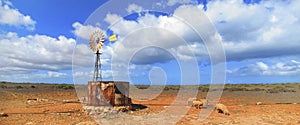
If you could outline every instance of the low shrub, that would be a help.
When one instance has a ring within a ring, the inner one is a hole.
[[[16,89],[22,89],[24,87],[22,86],[16,86]]]
[[[74,86],[72,85],[64,84],[60,84],[56,86],[57,88],[62,89],[74,89]]]
[[[139,89],[147,89],[151,86],[145,85],[137,85],[136,87]]]
[[[293,88],[295,87],[291,86],[285,85],[285,88]]]
[[[265,89],[257,88],[253,88],[255,89],[249,89],[249,91],[265,91]]]
[[[208,92],[209,90],[209,88],[207,87],[201,86],[197,89],[200,91],[204,92]]]
[[[3,85],[1,85],[1,88],[7,88],[7,86]]]
[[[180,86],[165,86],[164,90],[179,90],[180,88]]]
[[[226,88],[228,87],[224,88],[224,91],[247,91],[247,89],[246,88],[234,87]]]
[[[283,87],[278,86],[271,89],[269,89],[265,92],[270,93],[274,93],[287,92],[296,92],[296,91],[292,89],[288,89]]]

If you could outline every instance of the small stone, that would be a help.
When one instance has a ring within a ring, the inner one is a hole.
[[[106,107],[104,110],[103,108],[103,112],[106,113],[109,111]]]
[[[97,123],[93,121],[88,121],[86,122],[82,122],[75,125],[97,125]]]
[[[119,112],[117,110],[113,110],[112,112],[113,114],[117,114]]]
[[[256,105],[262,105],[264,103],[260,102],[257,102]]]
[[[24,124],[26,125],[33,125],[33,122],[28,122],[26,123]]]
[[[87,112],[91,112],[93,110],[90,109],[86,109]]]
[[[0,117],[8,117],[8,114],[4,113],[0,113]]]
[[[96,112],[92,110],[92,111],[89,112],[89,115],[92,115],[96,113]]]
[[[41,101],[46,102],[50,101],[47,99],[41,99]]]

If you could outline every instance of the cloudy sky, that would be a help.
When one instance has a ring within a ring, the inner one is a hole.
[[[98,0],[91,0],[87,1],[81,0],[46,0],[42,1],[28,0],[24,1],[16,0],[0,0],[0,81],[27,82],[72,83],[85,83],[92,79],[94,63],[94,52],[89,49],[89,37],[96,29],[104,32],[107,37],[116,33],[119,39],[115,42],[105,42],[101,56],[103,80],[116,80],[129,81],[136,84],[147,84],[151,83],[164,84],[179,84],[208,83],[212,81],[212,72],[218,72],[226,78],[225,83],[267,83],[300,82],[300,37],[299,33],[300,25],[300,1],[282,0],[273,1],[253,0],[157,0],[150,1],[128,0],[112,0],[108,1]],[[226,67],[213,68],[226,63]]]

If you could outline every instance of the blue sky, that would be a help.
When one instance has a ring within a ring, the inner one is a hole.
[[[109,1],[92,0],[88,1],[80,0],[75,1],[67,0],[60,1],[56,0],[46,1],[29,0],[25,1],[15,0],[1,0],[0,9],[0,55],[2,59],[0,63],[0,81],[27,82],[72,83],[85,83],[93,78],[94,52],[90,50],[88,42],[91,34],[96,30],[104,31],[107,36],[115,32],[118,36],[118,42],[106,42],[102,53],[103,75],[103,80],[116,80],[129,81],[135,84],[187,84],[208,83],[214,81],[211,77],[213,70],[220,73],[220,77],[226,76],[225,83],[267,83],[300,82],[300,38],[298,31],[300,25],[299,2],[286,0],[276,1],[244,0],[230,0],[226,1],[218,0],[190,0],[136,1],[132,0],[124,1],[113,0]],[[223,55],[215,55],[209,48],[218,48],[210,45],[221,42],[226,58],[225,62],[212,63],[210,59]],[[213,26],[217,32],[212,36],[206,36],[215,39],[210,41],[205,41],[194,30],[200,30],[207,33],[206,26]],[[183,22],[192,16],[200,20],[210,20],[207,22],[191,21],[189,25]],[[218,71],[217,67],[222,64],[226,64],[225,71]],[[192,26],[203,24],[204,28],[197,28]],[[146,10],[156,10],[150,13]],[[165,13],[159,15],[158,11]]]

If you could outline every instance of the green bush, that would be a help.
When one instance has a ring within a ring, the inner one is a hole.
[[[139,89],[147,89],[151,86],[147,85],[137,85],[136,87]]]
[[[7,88],[7,86],[3,85],[1,85],[1,88]]]
[[[74,86],[72,85],[64,84],[60,84],[56,86],[57,88],[62,89],[74,89]]]
[[[293,88],[295,87],[291,86],[285,85],[285,88]]]
[[[255,89],[251,89],[248,91],[265,91],[265,89],[257,88],[253,88]]]
[[[232,87],[230,88],[226,87],[225,86],[224,91],[247,91],[247,89],[245,88],[236,87]]]
[[[280,93],[280,90],[273,89],[269,89],[268,88],[267,93]]]
[[[268,88],[267,93],[274,93],[287,92],[296,92],[296,91],[292,89],[288,89],[283,87],[278,86],[271,89],[269,89]]]
[[[179,90],[180,88],[180,86],[165,86],[164,90]]]
[[[22,89],[24,87],[20,86],[16,86],[16,89]]]
[[[0,83],[4,84],[8,84],[10,82],[2,81]]]
[[[204,92],[208,92],[209,91],[209,87],[207,86],[199,86],[198,90]]]

